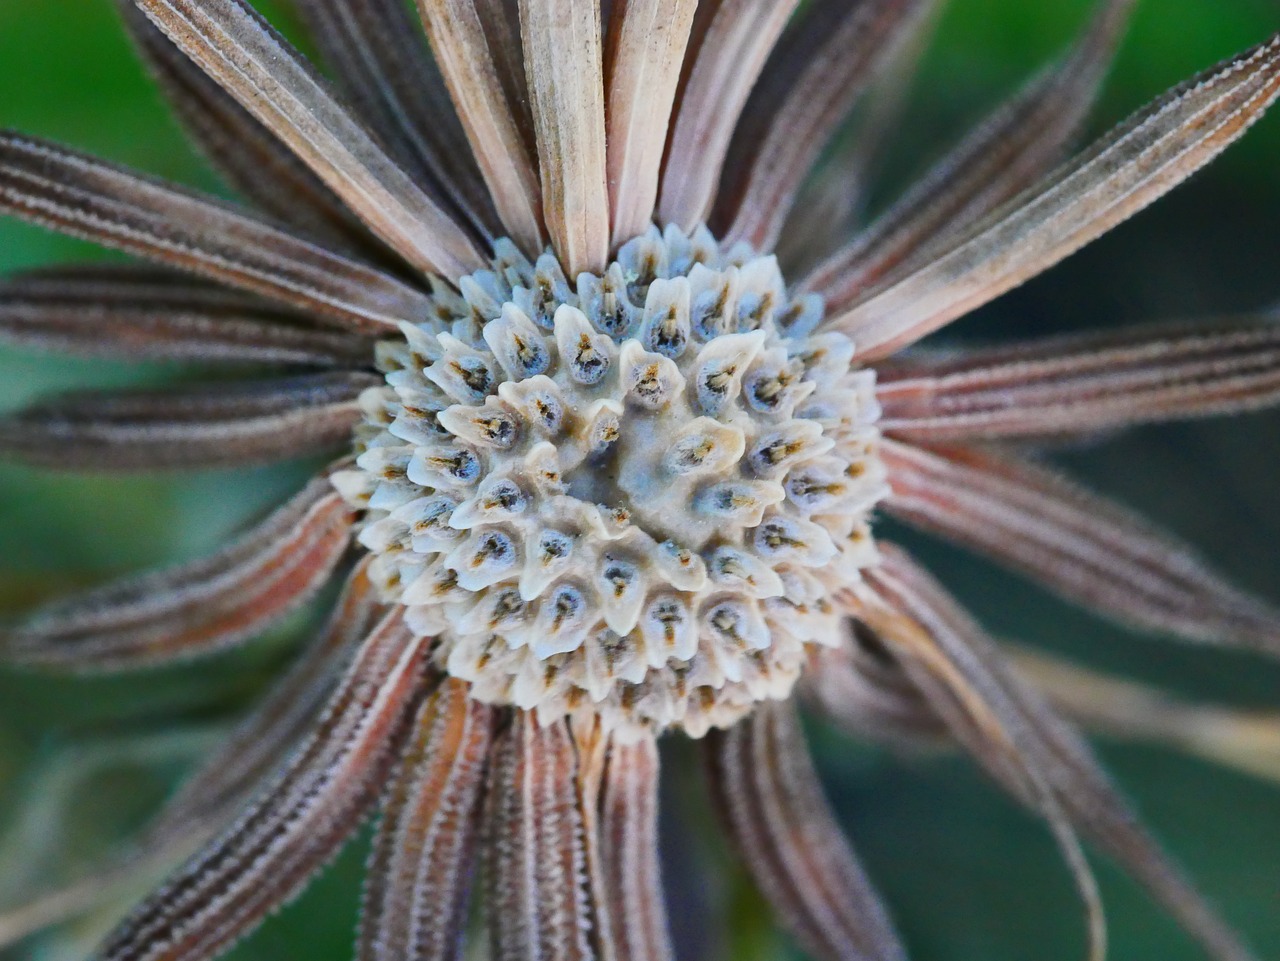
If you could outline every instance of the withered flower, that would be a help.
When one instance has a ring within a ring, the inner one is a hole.
[[[103,961],[201,961],[215,957],[298,891],[374,809],[381,811],[356,954],[366,961],[457,956],[477,876],[495,959],[671,958],[656,852],[658,736],[675,731],[700,740],[724,825],[780,920],[815,959],[895,961],[906,951],[823,799],[792,704],[798,690],[857,734],[899,741],[952,739],[1051,827],[1087,907],[1093,957],[1105,952],[1101,906],[1077,834],[1120,862],[1219,960],[1251,957],[1146,835],[1077,733],[924,569],[871,532],[879,510],[990,556],[1105,616],[1185,639],[1280,653],[1280,617],[1216,576],[1172,537],[1029,459],[1034,443],[1154,421],[1250,410],[1280,399],[1280,327],[1255,320],[1093,335],[955,353],[909,350],[926,336],[1051,266],[1172,189],[1242,134],[1280,94],[1280,38],[1273,38],[1176,88],[1086,151],[1063,163],[1133,3],[1104,0],[1076,46],[993,115],[884,215],[843,241],[840,168],[806,196],[804,178],[848,111],[911,49],[933,10],[929,0],[762,0],[418,0],[429,47],[399,0],[296,0],[337,80],[331,85],[243,0],[121,0],[125,23],[191,135],[254,209],[231,206],[14,132],[0,135],[0,209],[158,263],[62,268],[11,278],[0,292],[0,328],[8,338],[71,352],[271,368],[273,376],[146,392],[78,394],[38,404],[0,420],[0,451],[33,464],[94,471],[245,465],[340,449],[345,456],[218,555],[41,607],[3,637],[9,661],[47,669],[118,671],[202,657],[248,641],[343,575],[346,587],[326,630],[149,828],[138,852],[86,886],[187,853],[187,860],[105,942]],[[773,249],[802,267],[788,284]]]

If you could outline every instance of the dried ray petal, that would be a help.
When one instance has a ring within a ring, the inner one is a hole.
[[[483,265],[483,258],[462,229],[423,192],[331,95],[322,81],[278,33],[240,0],[136,0],[140,9],[225,90],[275,134],[339,196],[373,232],[417,269],[454,279]]]
[[[493,46],[485,31],[500,28],[502,22],[486,19],[476,0],[416,0],[430,43],[501,221],[509,236],[524,250],[538,250],[542,244],[541,197],[537,170],[517,122],[516,108],[500,77],[501,68],[510,65]]]
[[[552,243],[570,278],[584,271],[602,272],[607,262],[610,238],[609,202],[606,178],[604,91],[599,0],[520,0],[521,31],[536,137],[544,205],[543,215]]]
[[[667,132],[697,0],[616,0],[610,14],[606,55],[608,179],[612,220],[612,241],[615,246],[643,233],[652,222]]]
[[[144,876],[169,872],[224,828],[259,788],[264,778],[277,769],[314,720],[341,672],[341,665],[383,615],[365,573],[366,563],[353,572],[343,596],[324,631],[243,721],[239,722],[220,747],[210,755],[119,858],[62,887],[45,892],[0,913],[0,949],[38,931],[122,898]]]
[[[821,291],[833,308],[843,307],[897,269],[904,269],[904,262],[926,263],[932,250],[1032,184],[1057,164],[1084,122],[1134,6],[1134,0],[1099,0],[1099,9],[1075,49],[1059,65],[1044,72],[994,112],[873,225],[827,259],[801,284],[805,289]]]
[[[493,733],[494,709],[469,697],[466,683],[450,678],[421,707],[389,790],[368,873],[357,956],[360,961],[443,961],[457,957],[465,924],[486,760]]]
[[[230,828],[181,869],[114,931],[97,957],[105,961],[210,961],[292,896],[333,855],[375,803],[423,689],[428,641],[410,636],[397,612],[388,615],[365,641],[308,742],[287,764],[276,783]]]
[[[1251,710],[1183,699],[1159,688],[1088,668],[1026,648],[1002,646],[1017,674],[1041,692],[1057,711],[1089,730],[1109,737],[1170,747],[1263,779],[1280,782],[1280,715],[1271,710]]]
[[[1008,455],[965,448],[922,449],[886,440],[881,448],[894,490],[885,508],[911,524],[988,555],[1090,609],[1144,629],[1170,632],[1186,639],[1237,646],[1273,654],[1280,653],[1280,616],[1210,572],[1190,549],[1122,507],[1079,488],[1054,473]]]
[[[329,252],[223,204],[157,182],[57,145],[0,131],[0,210],[63,232],[187,270],[313,313],[357,330],[386,333],[401,321],[429,317],[433,305],[426,295],[381,272]]]
[[[910,364],[878,380],[878,397],[884,408],[880,428],[912,441],[921,441],[1081,434],[1154,421],[1245,412],[1280,403],[1280,324],[1271,318],[1242,318],[1196,324],[1079,335],[1036,342],[1010,349],[977,350],[931,363]]]
[[[946,731],[936,713],[876,635],[858,620],[848,622],[849,640],[834,648],[816,647],[811,651],[808,668],[801,681],[800,692],[807,704],[825,718],[855,737],[895,747],[916,748],[937,746]]]
[[[709,217],[731,138],[749,95],[798,0],[720,0],[704,29],[696,24],[694,34],[702,38],[699,44],[690,44],[693,58],[681,93],[668,147],[658,206],[659,221],[675,223],[688,231]]]
[[[189,657],[225,647],[262,630],[298,606],[325,583],[347,547],[352,514],[324,477],[319,478],[257,526],[211,557],[127,579],[39,608],[3,640],[7,656],[27,662],[78,668],[119,668]]]
[[[561,720],[542,726],[531,712],[515,711],[506,730],[498,736],[492,758],[489,785],[487,894],[494,961],[587,961],[595,956],[588,939],[590,916],[586,883],[587,856],[582,813],[578,805],[575,749],[566,721]]]
[[[374,375],[358,372],[305,374],[270,380],[196,385],[164,390],[90,391],[62,395],[0,418],[0,454],[41,466],[97,471],[203,467],[272,462],[338,448],[348,441],[360,417],[359,394],[379,381]]]
[[[862,605],[861,612],[920,685],[959,740],[1016,796],[1033,803],[1026,778],[1038,771],[1066,815],[1130,873],[1219,961],[1255,961],[1250,953],[1139,826],[1139,822],[1102,771],[1085,741],[1001,664],[1001,656],[983,632],[933,578],[898,548],[886,547],[882,564],[867,581],[896,614],[879,609],[880,601]],[[1013,741],[1017,753],[1008,757],[988,740],[991,732],[960,717],[971,708],[954,709],[972,695],[981,699]]]
[[[969,230],[951,236],[930,254],[930,259],[880,293],[830,318],[829,323],[857,339],[861,358],[885,357],[1045,270],[1153,202],[1219,154],[1255,122],[1280,93],[1280,37],[1276,37],[1177,88],[1121,125],[1116,131]]]
[[[254,297],[164,271],[121,264],[49,268],[22,274],[0,282],[0,340],[67,354],[172,360],[355,367],[369,363],[373,353],[371,343],[361,337],[309,327],[298,315],[280,311]]]
[[[726,826],[752,877],[807,953],[828,961],[887,961],[906,958],[888,917],[829,808],[816,775],[794,709],[785,703],[765,702],[754,713],[727,731],[714,731],[704,740],[713,789]]]
[[[302,233],[338,250],[367,249],[377,246],[363,225],[313,173],[283,144],[180,51],[130,0],[116,0],[123,20],[141,56],[184,129],[228,184],[262,210]]]
[[[482,234],[491,234],[497,224],[492,205],[439,71],[428,53],[420,28],[402,0],[295,0],[328,62],[335,69],[358,114],[378,135],[439,205],[462,217]]]
[[[846,0],[831,0],[816,5],[797,29],[785,36],[747,105],[729,154],[743,159],[725,173],[733,218],[721,241],[729,246],[740,240],[759,250],[773,248],[802,182],[835,130],[878,75],[892,62],[900,49],[927,21],[935,0],[862,0],[852,5]]]
[[[658,856],[658,804],[659,762],[656,739],[648,734],[631,743],[612,743],[600,790],[599,847],[601,869],[600,900],[603,904],[600,939],[607,948],[600,952],[605,961],[667,961],[675,956],[667,930]]]

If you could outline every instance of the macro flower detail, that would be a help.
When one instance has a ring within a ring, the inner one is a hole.
[[[1139,424],[1252,410],[1280,403],[1280,326],[1248,318],[943,351],[918,342],[1060,261],[1179,184],[1232,143],[1280,96],[1280,35],[1175,88],[1074,158],[1067,157],[1134,3],[1102,0],[1078,40],[868,225],[853,216],[865,157],[818,159],[858,103],[882,121],[893,115],[883,78],[906,74],[934,17],[928,0],[417,0],[417,19],[400,0],[292,0],[332,75],[321,74],[245,0],[117,0],[124,24],[182,123],[245,206],[188,191],[21,133],[0,133],[0,211],[151,261],[50,268],[0,282],[0,337],[17,344],[91,356],[193,361],[217,376],[167,389],[73,392],[0,417],[0,455],[43,468],[123,471],[257,465],[313,454],[330,460],[299,492],[213,555],[40,605],[0,632],[0,654],[13,670],[125,671],[204,658],[246,643],[340,583],[327,623],[118,859],[0,913],[0,947],[80,913],[109,908],[142,877],[169,875],[108,934],[100,961],[210,961],[295,896],[370,816],[379,813],[355,949],[361,961],[458,958],[476,902],[500,961],[662,961],[673,957],[658,857],[659,738],[696,739],[717,812],[737,855],[800,948],[820,961],[903,961],[908,951],[828,804],[805,743],[800,707],[876,743],[956,746],[1049,826],[1086,908],[1091,959],[1104,957],[1107,929],[1083,842],[1118,862],[1218,961],[1253,957],[1149,836],[1070,721],[1103,714],[1070,671],[998,644],[915,559],[873,529],[881,513],[985,555],[1106,618],[1185,640],[1280,655],[1280,616],[1135,513],[1062,477],[1030,453],[1035,445]],[[1123,689],[1089,676],[1091,692]]]

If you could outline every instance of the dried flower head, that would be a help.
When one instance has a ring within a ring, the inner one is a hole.
[[[1063,162],[1133,3],[1103,0],[1083,37],[869,227],[851,230],[847,163],[804,193],[805,176],[845,116],[891,66],[907,63],[935,4],[922,0],[690,0],[417,0],[432,55],[400,0],[295,0],[337,78],[332,87],[243,0],[120,0],[126,26],[193,137],[257,212],[212,200],[18,134],[0,134],[0,209],[160,263],[48,270],[9,279],[0,290],[0,334],[76,352],[276,367],[278,376],[160,391],[61,397],[0,419],[0,451],[48,467],[122,470],[247,464],[336,449],[344,455],[276,512],[213,557],[40,607],[2,637],[7,658],[32,667],[118,670],[199,657],[244,642],[313,597],[359,546],[329,626],[148,829],[135,852],[99,875],[0,917],[0,943],[74,909],[154,864],[187,859],[105,942],[102,961],[207,961],[298,891],[375,807],[381,811],[357,952],[363,961],[456,957],[478,860],[494,958],[658,961],[671,957],[656,862],[657,736],[674,729],[701,740],[724,822],[759,885],[805,950],[827,961],[899,961],[906,953],[822,797],[791,702],[797,691],[856,734],[898,742],[953,740],[1051,826],[1087,906],[1093,958],[1106,950],[1101,908],[1076,832],[1119,860],[1220,960],[1251,957],[1140,828],[1076,731],[1047,705],[1057,674],[1040,664],[1032,684],[925,571],[870,530],[877,509],[989,555],[1104,615],[1172,635],[1280,654],[1280,619],[1142,520],[1036,465],[1014,445],[1158,420],[1247,410],[1280,400],[1280,328],[1253,320],[948,353],[906,351],[923,338],[1059,261],[1174,187],[1236,139],[1280,94],[1280,36],[1178,87],[1084,153]],[[789,284],[774,249],[802,268]]]

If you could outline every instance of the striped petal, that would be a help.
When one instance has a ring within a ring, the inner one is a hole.
[[[170,39],[229,94],[277,136],[386,243],[417,269],[455,279],[483,265],[484,259],[463,230],[424,193],[329,92],[325,84],[277,32],[241,0],[136,0],[137,4]]]
[[[1087,608],[1142,629],[1168,632],[1186,639],[1280,654],[1280,615],[1236,589],[1208,569],[1189,548],[1127,510],[1078,487],[1054,473],[1008,455],[963,448],[922,449],[886,440],[883,449],[893,493],[886,505],[890,513],[918,527],[985,554]]]
[[[258,298],[157,269],[112,264],[47,268],[0,281],[0,340],[49,351],[86,356],[230,363],[359,367],[372,363],[373,344],[364,338],[314,327],[297,315],[276,309]]]
[[[847,310],[829,315],[828,323],[855,338],[861,358],[883,358],[1039,274],[1153,202],[1217,156],[1252,125],[1280,93],[1280,37],[1276,37],[1178,87],[1122,124],[1117,130],[970,229],[949,236],[926,260],[892,285]]]
[[[357,218],[294,154],[182,53],[130,0],[116,0],[125,26],[148,69],[186,133],[231,188],[283,224],[334,249],[372,251],[379,246]]]
[[[730,161],[722,190],[734,215],[721,235],[727,247],[741,241],[760,251],[773,248],[801,186],[827,142],[879,74],[894,61],[899,52],[927,22],[936,0],[830,0],[815,5],[798,28],[785,35],[746,107],[729,153]]]
[[[358,116],[372,127],[418,184],[428,190],[436,202],[483,235],[490,235],[497,226],[490,199],[439,71],[429,55],[421,29],[404,3],[394,0],[294,0],[329,64],[333,67]]]
[[[606,55],[608,179],[612,219],[612,242],[615,247],[643,233],[652,222],[667,135],[685,52],[689,41],[697,0],[618,0],[611,7]]]
[[[574,742],[565,720],[542,725],[531,713],[517,710],[495,744],[488,790],[487,897],[493,961],[586,961],[595,957],[588,935],[591,923],[586,875],[587,857],[582,814],[579,803]]]
[[[678,224],[687,231],[709,218],[733,133],[749,95],[799,0],[723,0],[714,6],[704,29],[694,30],[700,41],[691,46],[691,56],[672,128],[658,204],[659,221]]]
[[[3,638],[6,657],[28,663],[76,669],[118,669],[183,659],[220,650],[263,631],[309,598],[327,581],[347,547],[352,519],[349,510],[324,477],[320,477],[267,519],[216,554],[203,560],[123,580],[38,609]]]
[[[932,363],[909,364],[878,379],[878,396],[884,409],[881,429],[913,442],[1077,435],[1157,421],[1247,412],[1280,403],[1280,323],[1271,318],[1243,318],[1196,324],[1081,335],[1036,342],[1010,349],[976,350]]]
[[[906,957],[886,913],[826,803],[792,706],[768,701],[758,706],[753,714],[727,731],[714,731],[704,740],[713,788],[725,824],[754,879],[805,951],[815,958],[836,961],[895,961]]]
[[[520,0],[521,31],[541,176],[544,220],[552,243],[570,278],[584,271],[603,272],[609,252],[610,222],[606,167],[603,61],[599,0]]]
[[[470,698],[465,683],[447,679],[422,706],[386,798],[366,883],[357,961],[448,961],[458,957],[465,925],[486,763],[494,726],[494,709]]]
[[[428,642],[411,636],[396,612],[387,616],[366,639],[308,741],[285,767],[276,781],[242,817],[179,870],[114,931],[97,956],[98,961],[209,961],[254,927],[269,913],[286,902],[331,858],[375,803],[423,692]]]
[[[898,616],[887,616],[873,603],[862,608],[868,622],[921,687],[956,736],[998,781],[1023,801],[1041,807],[1033,792],[1046,785],[1056,807],[1077,827],[1117,861],[1219,961],[1249,961],[1254,958],[1141,828],[1137,819],[1103,773],[1085,741],[1046,706],[1036,694],[1003,667],[1000,654],[978,626],[930,576],[901,551],[889,546],[884,552],[882,565],[868,576],[868,583]]]
[[[430,317],[433,303],[426,295],[381,272],[332,253],[219,202],[169,186],[47,142],[0,131],[0,210],[57,230],[220,281],[357,330],[375,333],[391,332],[399,321]]]
[[[524,81],[517,40],[499,11],[489,7],[498,0],[416,0],[438,64],[506,234],[524,250],[539,250],[542,245],[541,197],[537,168],[520,122]]]
[[[197,385],[161,390],[93,391],[66,394],[0,418],[0,453],[38,466],[95,471],[230,466],[270,462],[342,448],[350,443],[351,431],[360,419],[359,394],[381,380],[371,373],[345,372],[312,374],[270,380]]]
[[[832,309],[847,306],[870,288],[883,285],[887,274],[903,268],[904,262],[924,263],[936,247],[1036,182],[1058,163],[1085,121],[1136,0],[1099,0],[1099,8],[1081,39],[1060,64],[1044,72],[977,126],[975,131],[931,169],[911,191],[846,246],[830,256],[801,286],[823,293]]]

